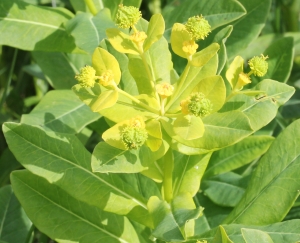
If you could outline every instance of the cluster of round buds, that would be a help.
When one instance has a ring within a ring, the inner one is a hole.
[[[196,53],[198,47],[198,43],[197,45],[194,40],[189,40],[191,41],[184,41],[183,44],[182,50],[189,56],[194,55],[192,54]]]
[[[157,93],[163,98],[165,98],[171,96],[173,94],[174,88],[171,84],[167,83],[160,83],[155,86]]]
[[[138,22],[142,15],[138,8],[131,6],[124,6],[121,4],[120,3],[118,11],[116,15],[116,23],[118,27],[126,29],[132,27]]]
[[[141,147],[146,141],[148,137],[148,134],[145,128],[145,124],[142,118],[143,117],[137,117],[132,119],[131,119],[130,123],[123,129],[121,133],[121,137],[122,141],[127,149],[137,149]]]
[[[204,117],[208,115],[212,112],[212,104],[210,100],[206,98],[204,94],[200,92],[198,92],[190,95],[187,99],[183,100],[180,104],[182,109],[182,113],[185,114],[192,114],[198,117]]]
[[[79,82],[82,87],[94,87],[95,81],[97,79],[95,75],[96,75],[96,71],[93,67],[89,66],[84,66],[86,67],[81,68],[79,74],[75,75],[75,79]]]
[[[202,15],[198,16],[190,17],[185,25],[186,29],[189,33],[192,39],[194,40],[205,39],[211,31],[211,27],[208,22],[209,21],[205,20],[203,16]]]
[[[115,81],[114,83],[114,75],[112,71],[111,70],[107,70],[103,72],[101,76],[97,77],[99,78],[99,83],[105,87],[105,86],[114,85]]]
[[[268,69],[268,64],[266,60],[268,57],[269,56],[264,56],[262,53],[261,56],[256,56],[249,60],[248,63],[252,73],[256,76],[257,76],[261,77],[265,75]]]

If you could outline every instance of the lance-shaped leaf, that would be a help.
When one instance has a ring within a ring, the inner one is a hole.
[[[20,163],[31,172],[44,178],[61,188],[78,200],[88,203],[106,211],[128,216],[130,218],[151,227],[151,222],[148,217],[144,199],[128,185],[121,180],[117,175],[96,174],[92,173],[90,163],[91,159],[91,155],[85,148],[75,135],[58,134],[51,132],[44,132],[41,128],[24,124],[6,123],[3,127],[6,139],[10,149],[14,154]]]
[[[91,54],[93,53],[95,49],[99,44],[106,36],[105,30],[108,28],[111,28],[115,26],[115,24],[112,20],[108,9],[103,9],[94,16],[89,13],[78,12],[74,18],[67,22],[66,27],[68,31],[75,39],[76,45],[81,49]]]
[[[175,152],[174,157],[173,183],[173,193],[175,196],[181,193],[187,192],[191,194],[189,195],[195,196],[198,191],[200,187],[200,183],[205,170],[210,158],[211,154],[199,155],[185,155]]]
[[[246,138],[240,142],[234,145],[220,150],[213,153],[208,166],[203,177],[207,178],[219,174],[231,171],[243,166],[244,165],[249,163],[265,153],[271,144],[274,140],[274,138],[270,136],[251,136]]]
[[[283,219],[290,209],[299,195],[300,179],[299,164],[300,166],[300,153],[299,149],[300,143],[300,129],[299,131],[300,119],[294,122],[280,134],[272,144],[269,150],[259,162],[258,166],[252,177],[244,196],[240,202],[224,222],[229,223],[239,223],[259,225],[275,223],[280,221]],[[260,214],[263,210],[264,214]]]
[[[56,91],[51,91],[46,94],[38,105],[28,114],[22,115],[21,122],[32,125],[38,125],[42,126],[46,130],[51,130],[56,132],[67,133],[71,133],[75,134],[84,128],[88,124],[100,118],[100,114],[92,112],[89,107],[84,104],[72,91],[66,90],[54,90]]]
[[[220,48],[220,45],[217,43],[212,43],[212,44],[198,52],[193,55],[192,58],[191,64],[194,66],[198,67],[202,67],[203,66],[217,53]]]
[[[126,243],[138,241],[138,237],[134,229],[129,220],[125,217],[105,212],[94,206],[88,204],[76,199],[57,186],[50,183],[46,180],[27,171],[18,171],[13,173],[11,177],[14,190],[26,213],[30,218],[38,229],[45,233],[53,239],[59,242],[80,242],[84,243],[95,242],[100,240],[111,243]]]
[[[92,59],[93,67],[94,67],[96,71],[96,75],[102,75],[105,71],[110,70],[114,73],[113,74],[114,80],[116,84],[119,84],[121,77],[121,73],[120,69],[119,64],[115,57],[106,50],[98,47],[99,48],[96,48],[93,54]]]
[[[25,213],[23,209],[15,195],[10,185],[8,185],[0,188],[0,194],[0,242],[26,242],[29,232],[30,228],[32,224],[31,222]]]
[[[28,4],[23,1],[17,0],[13,0],[9,1],[2,1],[0,5],[0,31],[1,33],[0,44],[5,45],[12,46],[20,49],[27,50],[52,51],[71,52],[75,49],[74,38],[69,35],[63,26],[64,23],[73,17],[73,14],[67,10],[62,8],[58,8],[42,7]]]
[[[266,233],[262,231],[254,229],[242,229],[243,238],[244,238],[246,243],[254,243],[258,242],[263,243],[274,243],[271,237]]]
[[[165,19],[166,23],[166,27],[170,28],[175,22],[182,23],[186,22],[189,17],[197,15],[202,14],[212,27],[212,29],[216,28],[223,25],[227,24],[239,18],[244,15],[245,15],[246,11],[242,4],[239,2],[231,0],[225,2],[216,0],[206,1],[196,1],[188,2],[180,0],[180,1],[176,3],[176,7],[171,8],[171,11],[167,11],[163,12]]]
[[[189,33],[186,29],[184,25],[179,23],[175,23],[172,28],[171,37],[171,45],[173,52],[179,56],[184,57],[182,58],[187,58],[187,54],[184,52],[182,48],[185,41],[189,41],[191,38]]]
[[[295,242],[299,241],[300,237],[299,229],[300,221],[298,218],[293,220],[285,221],[269,225],[263,226],[253,226],[238,224],[223,225],[223,227],[226,231],[231,240],[235,243],[245,243],[245,241],[242,234],[242,230],[258,230],[267,233],[272,239],[274,243]],[[195,236],[196,239],[202,238],[207,240],[210,242],[215,234],[215,229],[207,232],[199,236]],[[187,241],[190,243],[194,243],[194,241]],[[260,241],[255,241],[258,242]]]
[[[191,230],[193,224],[187,223],[188,220],[192,221],[200,216],[202,212],[203,208],[195,208],[193,200],[189,193],[185,193],[179,195],[173,199],[171,208],[167,202],[159,199],[158,197],[154,196],[150,198],[147,204],[153,219],[155,228],[152,232],[152,235],[157,238],[168,242],[173,241],[182,241],[186,239],[186,237],[192,233]]]
[[[118,29],[114,28],[110,28],[106,30],[106,34],[111,45],[118,51],[122,53],[132,54],[137,55],[139,55],[140,52],[137,46],[130,38],[130,36],[124,33]]]
[[[144,52],[148,50],[151,46],[154,43],[160,39],[163,35],[165,28],[165,23],[163,18],[161,14],[154,14],[151,18],[148,26],[147,33],[147,37],[143,45]]]

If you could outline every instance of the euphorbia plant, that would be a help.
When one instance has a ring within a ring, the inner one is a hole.
[[[294,88],[274,80],[265,79],[248,89],[253,76],[263,77],[268,71],[268,55],[255,56],[247,62],[240,55],[227,61],[224,43],[229,34],[220,30],[209,44],[206,39],[213,30],[208,20],[200,14],[186,19],[185,24],[175,23],[169,33],[165,33],[165,22],[161,14],[154,14],[148,22],[142,18],[139,10],[135,7],[120,5],[116,17],[117,28],[107,28],[106,37],[92,54],[92,64],[82,67],[75,77],[80,82],[71,89],[90,109],[90,113],[103,117],[109,128],[100,133],[102,141],[96,145],[91,155],[76,137],[65,134],[46,131],[38,127],[21,124],[7,123],[4,128],[10,148],[28,171],[14,172],[11,178],[16,192],[29,217],[38,228],[59,242],[233,242],[251,242],[252,238],[271,241],[277,239],[268,235],[271,229],[285,234],[284,226],[293,228],[294,221],[272,224],[281,221],[298,196],[297,183],[290,189],[282,193],[283,202],[273,204],[278,200],[278,195],[270,194],[271,200],[267,201],[267,193],[281,185],[284,178],[296,178],[289,169],[293,166],[291,158],[297,158],[296,145],[290,149],[293,154],[281,164],[283,169],[274,170],[274,175],[268,175],[269,161],[276,161],[275,151],[280,157],[285,151],[276,151],[293,133],[300,134],[296,127],[300,122],[293,123],[273,144],[258,166],[251,180],[230,171],[243,167],[263,154],[274,140],[271,136],[252,135],[273,120],[279,106],[283,105],[294,93]],[[234,200],[221,192],[216,196],[214,190],[222,189],[222,185],[216,186],[216,182],[237,185],[243,181],[249,189],[232,190]],[[233,162],[223,157],[249,149],[253,144],[261,147],[243,161]],[[187,63],[181,73],[177,72],[173,67],[171,51]],[[214,204],[217,208],[209,207],[200,188]],[[208,216],[219,210],[221,219],[215,220]],[[18,148],[22,142],[26,144],[26,157]],[[263,203],[266,210],[259,215],[258,207]],[[31,160],[31,153],[42,159]],[[221,206],[235,208],[229,212]],[[34,194],[33,203],[26,199]],[[69,227],[74,227],[75,232],[69,233]],[[46,223],[42,217],[51,218]],[[53,217],[47,208],[55,212]],[[167,39],[170,33],[170,48]],[[289,239],[300,239],[293,235]],[[214,222],[210,228],[208,221]]]

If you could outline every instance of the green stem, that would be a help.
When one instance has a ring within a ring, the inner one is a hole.
[[[285,20],[286,30],[288,31],[295,32],[299,31],[299,18],[300,4],[300,0],[294,0],[290,3],[285,5],[283,5],[283,15]]]
[[[93,15],[96,15],[98,11],[97,10],[94,4],[93,0],[85,0],[85,2],[88,7],[90,11]]]
[[[14,68],[15,68],[16,59],[18,51],[18,49],[15,49],[14,52],[13,58],[9,72],[8,80],[7,81],[7,85],[6,85],[4,90],[3,93],[2,98],[0,102],[0,110],[3,105],[5,101],[8,94],[8,90],[10,86],[12,78]]]
[[[164,197],[165,201],[170,202],[172,202],[171,201],[173,197],[173,192],[172,177],[174,166],[174,162],[173,158],[172,149],[169,149],[166,154],[165,154],[163,159],[164,163],[164,172],[163,185]]]
[[[126,92],[122,90],[117,87],[116,88],[116,89],[119,93],[124,95],[125,96],[130,99],[138,105],[153,113],[158,114],[159,114],[159,112],[153,108],[144,103],[132,96]]]
[[[34,233],[35,228],[36,227],[32,224],[30,228],[28,234],[27,232],[27,237],[25,243],[32,243],[33,241],[34,235],[33,231]]]
[[[185,91],[182,88],[185,82],[186,78],[191,66],[189,61],[185,68],[180,78],[180,80],[178,85],[175,91],[171,97],[171,98],[167,104],[165,108],[166,111],[168,111],[168,110],[174,102],[174,99],[178,97],[178,93]]]

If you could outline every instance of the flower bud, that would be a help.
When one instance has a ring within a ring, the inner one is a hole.
[[[211,32],[211,27],[208,22],[207,19],[206,21],[202,15],[200,16],[196,16],[189,18],[186,24],[185,25],[186,29],[190,34],[193,40],[204,39],[207,37],[209,32]]]
[[[137,149],[141,147],[146,141],[148,137],[148,134],[145,128],[145,124],[142,118],[140,117],[136,117],[138,118],[133,118],[130,122],[130,124],[123,129],[121,133],[121,137],[122,141],[128,150],[129,149]]]
[[[269,57],[267,56],[265,57],[262,53],[260,57],[256,56],[249,60],[248,63],[250,67],[250,68],[255,76],[257,76],[261,77],[265,75],[268,69],[268,64],[266,60]]]
[[[96,71],[93,67],[89,66],[84,66],[86,67],[81,68],[79,74],[75,75],[75,79],[80,83],[82,87],[94,87],[95,82],[96,78],[95,76],[96,72]]]
[[[182,108],[182,113],[185,114],[192,114],[199,117],[204,117],[210,114],[212,110],[212,104],[210,100],[206,98],[204,94],[200,92],[198,92],[191,95],[185,100],[183,100],[180,104]]]
[[[118,11],[116,15],[116,23],[118,27],[126,29],[127,28],[129,28],[133,26],[138,22],[142,15],[138,8],[131,6],[124,6],[121,4],[120,3]]]
[[[116,83],[114,81],[114,75],[112,71],[113,70],[107,70],[103,72],[101,76],[99,76],[99,83],[104,86],[114,85],[112,84]]]
[[[173,94],[174,88],[171,84],[167,83],[160,83],[155,86],[157,93],[163,98],[165,98],[171,96]]]
[[[189,56],[194,55],[192,54],[196,53],[197,47],[198,49],[198,44],[196,44],[194,40],[189,40],[191,41],[184,41],[183,44],[182,50]]]

